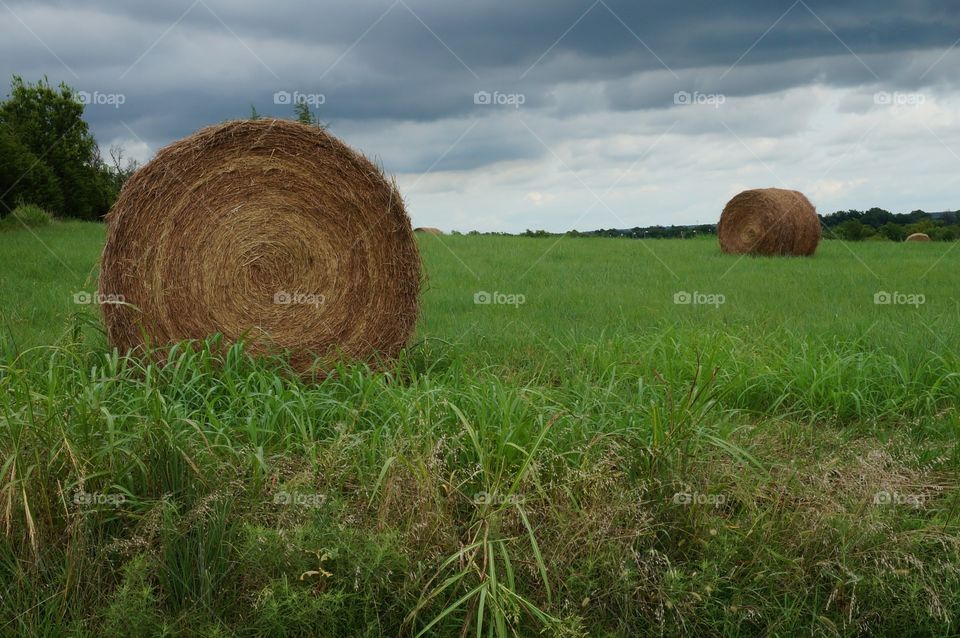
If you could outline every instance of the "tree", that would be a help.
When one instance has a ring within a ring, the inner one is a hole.
[[[905,227],[893,222],[887,222],[878,229],[878,234],[879,234],[893,241],[903,241],[907,235]]]
[[[251,112],[249,118],[250,120],[254,120],[255,121],[261,119],[261,116],[257,110],[255,106],[251,105]]]
[[[863,240],[873,235],[874,231],[871,227],[867,226],[855,219],[851,219],[839,225],[836,229],[836,235],[843,239],[850,241],[858,241]]]
[[[893,214],[883,209],[877,208],[875,207],[865,212],[859,220],[864,224],[870,226],[875,229],[877,229],[889,222],[893,221],[894,217]]]
[[[317,125],[318,121],[316,117],[312,112],[309,106],[305,100],[300,100],[294,105],[294,109],[297,121],[303,124],[312,125]]]
[[[319,117],[312,112],[309,104],[306,99],[299,99],[294,105],[295,120],[301,123],[318,127],[322,129],[327,129],[329,124],[319,120]]]
[[[933,228],[930,235],[932,239],[939,241],[955,241],[960,239],[960,226],[956,225],[952,225],[948,226]]]
[[[128,158],[124,159],[125,149],[122,145],[116,144],[110,146],[109,151],[112,165],[111,173],[117,193],[120,189],[139,167],[139,162],[132,158]]]
[[[106,166],[101,158],[95,141],[82,117],[84,109],[73,90],[62,83],[55,89],[45,78],[34,84],[26,83],[20,76],[13,76],[10,99],[0,104],[0,123],[9,128],[15,138],[50,169],[58,182],[63,201],[53,213],[95,220],[107,212],[116,195],[113,181]]]
[[[41,161],[15,137],[9,128],[0,123],[0,217],[6,216],[20,203],[29,203],[38,205],[48,211],[57,211],[63,208],[63,198],[59,184],[49,167]]]

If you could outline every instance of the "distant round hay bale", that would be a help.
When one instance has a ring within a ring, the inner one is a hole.
[[[806,256],[814,254],[821,239],[821,224],[815,209],[808,199],[798,191],[773,188],[744,191],[732,198],[723,210],[717,230],[721,248],[725,253],[760,255],[787,255]]]
[[[127,303],[102,306],[109,342],[122,350],[196,339],[220,332],[228,344],[244,339],[253,354],[289,352],[292,366],[303,373],[320,357],[326,365],[334,358],[375,362],[393,358],[407,343],[417,318],[422,265],[400,193],[377,166],[320,128],[282,120],[235,121],[208,127],[159,151],[154,159],[131,176],[107,219],[107,240],[101,260],[100,292]]]
[[[905,242],[927,242],[932,241],[928,234],[922,233],[913,233],[906,238]]]
[[[434,235],[443,235],[443,231],[437,228],[431,227],[418,227],[414,229],[414,232],[419,233]]]

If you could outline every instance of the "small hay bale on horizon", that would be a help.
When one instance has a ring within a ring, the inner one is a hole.
[[[128,180],[107,219],[107,239],[101,259],[100,292],[126,303],[102,305],[108,341],[122,351],[136,351],[147,345],[160,346],[222,334],[226,345],[243,339],[252,354],[289,353],[292,367],[304,374],[322,357],[321,370],[336,360],[358,360],[377,365],[396,356],[411,336],[417,316],[421,276],[420,257],[401,195],[376,165],[321,128],[278,119],[234,121],[208,127],[166,147]]]
[[[809,256],[814,254],[822,236],[821,224],[815,208],[806,197],[798,191],[775,188],[745,190],[731,199],[724,208],[716,230],[722,251],[726,253],[768,256],[780,255]]]
[[[931,238],[925,233],[913,233],[904,240],[907,242],[930,242]]]
[[[418,227],[414,229],[414,233],[420,233],[434,235],[442,235],[444,234],[442,230],[438,228],[432,227]]]

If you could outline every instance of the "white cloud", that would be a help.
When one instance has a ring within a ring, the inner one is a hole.
[[[534,206],[542,206],[550,203],[556,200],[556,196],[549,193],[545,193],[538,191],[533,191],[528,193],[524,198],[525,201],[529,202]]]
[[[700,107],[678,107],[664,111],[610,111],[563,119],[544,112],[523,112],[524,121],[551,148],[536,159],[519,165],[496,164],[454,173],[437,172],[421,181],[409,201],[418,223],[437,225],[450,220],[449,210],[476,211],[462,215],[462,230],[479,227],[480,211],[499,211],[496,230],[520,231],[526,228],[545,228],[556,231],[602,227],[716,222],[727,200],[742,189],[772,186],[806,191],[822,214],[849,208],[885,207],[895,212],[951,209],[960,206],[956,193],[960,174],[960,95],[949,93],[910,109],[873,107],[864,112],[843,107],[861,96],[862,90],[814,86],[789,89],[781,93],[733,99],[717,112],[694,113]],[[656,130],[671,118],[679,123],[665,137]],[[693,127],[690,117],[701,118]],[[539,146],[532,133],[524,133]]]

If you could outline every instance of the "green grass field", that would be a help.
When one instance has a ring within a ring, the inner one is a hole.
[[[161,369],[108,350],[94,305],[75,303],[75,294],[94,291],[104,229],[96,224],[58,223],[49,227],[0,233],[3,338],[0,364],[0,635],[342,636],[957,635],[960,618],[960,348],[959,252],[951,243],[824,242],[814,259],[741,259],[720,253],[715,241],[420,237],[427,282],[417,334],[393,371],[384,374],[346,365],[318,385],[288,375],[282,361],[247,358],[239,348],[177,347]],[[879,292],[896,303],[874,303]]]

